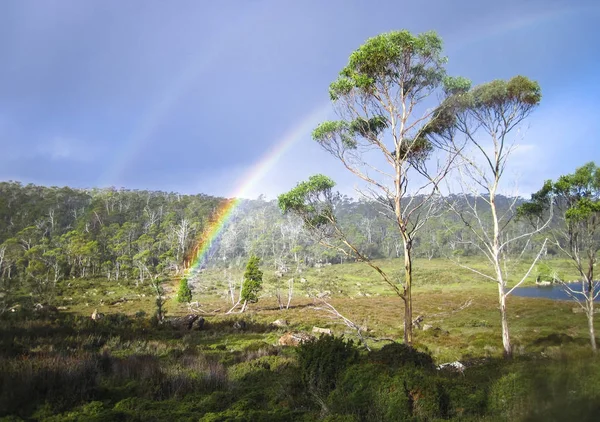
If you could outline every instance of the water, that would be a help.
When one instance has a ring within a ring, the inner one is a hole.
[[[572,300],[572,297],[567,293],[565,288],[560,284],[554,284],[549,286],[518,287],[513,291],[512,295],[523,297],[540,298],[545,298],[555,300]],[[570,283],[569,285],[571,289],[578,292],[582,291],[582,283]],[[594,301],[596,302],[600,302],[600,296]],[[584,299],[581,295],[580,300]]]

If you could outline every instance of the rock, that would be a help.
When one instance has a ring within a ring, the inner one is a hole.
[[[190,314],[181,318],[181,323],[182,327],[186,328],[189,330],[193,329],[192,328],[194,323],[200,318],[199,315],[194,314]]]
[[[280,328],[283,327],[287,327],[289,324],[287,320],[283,319],[279,319],[270,324],[272,325],[272,326]]]
[[[164,322],[168,323],[172,328],[182,330],[191,330],[195,321],[199,319],[199,316],[195,314],[191,314],[181,317],[171,318],[167,318]]]
[[[199,331],[203,329],[205,323],[205,319],[203,317],[199,317],[196,321],[193,322],[192,327],[193,330]]]
[[[322,328],[314,326],[313,325],[312,332],[314,333],[330,335],[332,335],[332,330],[328,328]]]
[[[303,343],[313,340],[314,336],[306,333],[298,332],[287,332],[279,339],[278,344],[282,346],[297,346]]]
[[[538,286],[543,287],[552,286],[553,283],[550,281],[537,281],[534,283]]]
[[[235,321],[233,325],[233,328],[237,330],[245,330],[247,327],[247,325],[245,321],[241,320],[239,321]]]
[[[327,297],[331,295],[331,292],[327,290],[317,294],[317,298],[322,298]]]
[[[423,331],[426,331],[431,329],[434,327],[430,324],[424,324],[422,328]]]
[[[34,311],[39,313],[43,313],[47,314],[52,313],[56,313],[59,311],[58,310],[55,306],[44,303],[45,304],[39,303],[38,303],[34,305]]]
[[[461,373],[463,373],[465,369],[465,365],[458,361],[453,362],[441,364],[436,368],[439,370],[445,369],[450,370]]]
[[[57,307],[57,310],[68,310],[68,307],[66,306],[61,306]]]
[[[302,283],[306,283],[308,281],[304,278],[300,278],[300,282]]]
[[[97,321],[102,319],[106,316],[102,313],[100,313],[95,309],[91,316],[91,319],[95,321]]]

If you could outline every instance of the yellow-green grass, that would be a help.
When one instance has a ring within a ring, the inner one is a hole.
[[[224,314],[231,306],[230,298],[226,295],[227,283],[222,269],[207,270],[201,274],[192,301],[197,301],[207,322],[224,326],[237,318],[265,326],[277,319],[287,319],[291,330],[309,331],[315,326],[331,328],[337,335],[354,336],[354,332],[325,310],[315,308],[323,306],[313,298],[316,293],[327,291],[331,293],[327,300],[346,317],[368,329],[367,334],[373,347],[382,347],[390,339],[402,340],[403,303],[372,269],[361,262],[307,269],[299,274],[286,274],[279,279],[272,270],[265,268],[264,289],[258,303],[251,304],[245,314]],[[419,347],[428,349],[439,362],[483,356],[498,356],[502,354],[496,284],[448,260],[436,259],[432,260],[420,259],[414,262],[414,316],[423,315],[423,323],[434,327],[427,331],[415,330],[415,342]],[[585,315],[572,312],[573,303],[511,296],[508,301],[509,323],[516,353],[554,353],[558,350],[588,347]],[[71,280],[60,284],[57,305],[67,307],[64,313],[88,316],[96,309],[106,314],[117,313],[150,317],[155,312],[155,299],[147,282],[95,280]],[[286,329],[266,329],[258,333],[228,330],[222,333],[209,330],[188,335],[194,344],[209,347],[224,347],[228,350],[241,350],[250,342],[262,341],[273,345]],[[287,280],[294,277],[294,296],[289,310],[280,310],[274,294],[278,283],[286,302]],[[190,312],[186,305],[176,303],[174,289],[167,289],[166,316],[180,316]],[[568,260],[554,260],[546,262],[566,279],[576,279],[576,274]],[[382,268],[402,281],[403,259],[377,261]],[[515,264],[509,272],[509,285],[514,285],[531,265],[523,260]],[[463,265],[486,271],[488,266],[481,257],[462,260]],[[228,270],[228,275],[237,281],[241,277],[243,269]],[[536,276],[534,268],[525,284],[532,284]],[[560,343],[552,334],[565,334]]]

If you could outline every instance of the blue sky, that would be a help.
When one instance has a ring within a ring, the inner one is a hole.
[[[540,82],[543,92],[542,104],[529,121],[512,164],[511,173],[519,177],[519,193],[526,194],[540,186],[544,179],[557,177],[592,159],[600,165],[600,81],[597,70],[600,65],[600,5],[597,1],[509,0],[501,2],[444,0],[423,2],[350,0],[260,1],[160,1],[2,0],[0,8],[0,179],[48,185],[83,187],[110,186],[232,196],[268,153],[291,136],[295,141],[260,180],[243,190],[248,198],[264,193],[271,198],[318,171],[336,179],[342,191],[350,193],[355,180],[310,139],[310,127],[329,116],[327,87],[347,61],[349,54],[369,37],[391,30],[408,29],[416,33],[434,29],[444,38],[449,74],[466,76],[476,83],[523,74]]]

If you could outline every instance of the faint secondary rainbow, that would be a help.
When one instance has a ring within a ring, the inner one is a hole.
[[[326,119],[332,108],[329,101],[315,108],[295,126],[284,134],[281,140],[266,153],[237,183],[238,188],[232,193],[232,199],[225,200],[221,206],[215,213],[206,227],[201,234],[189,260],[189,271],[191,272],[205,264],[214,241],[217,240],[230,219],[234,211],[242,202],[240,198],[246,196],[250,189],[260,182],[291,146],[308,135],[320,121]]]

